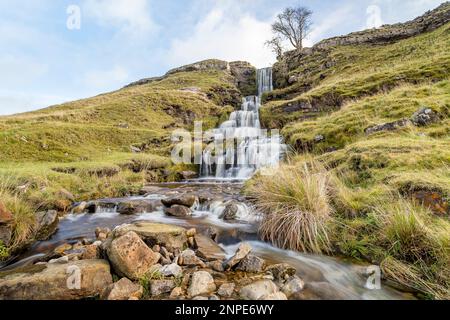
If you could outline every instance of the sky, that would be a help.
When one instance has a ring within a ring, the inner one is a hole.
[[[257,67],[271,66],[275,61],[274,55],[263,43],[272,37],[270,25],[278,13],[288,6],[307,6],[314,12],[312,33],[305,43],[308,47],[323,39],[381,25],[410,20],[438,6],[443,0],[214,0],[0,0],[0,115],[13,114],[37,109],[118,89],[129,83],[143,78],[162,75],[171,68],[210,58],[215,58],[230,61],[241,60],[248,61]]]

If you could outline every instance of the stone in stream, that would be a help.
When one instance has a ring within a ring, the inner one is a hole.
[[[121,213],[119,214],[130,215],[136,214],[149,213],[155,211],[157,207],[154,202],[146,200],[127,200],[129,201],[124,201],[119,203],[117,208],[117,212]]]
[[[238,217],[239,208],[237,202],[233,201],[231,201],[227,203],[225,208],[223,212],[219,217],[221,219],[228,221],[236,220]]]
[[[174,196],[166,199],[162,199],[161,201],[163,205],[169,208],[175,205],[183,206],[186,207],[191,208],[195,203],[197,199],[194,195],[182,195],[178,196]]]
[[[287,297],[291,297],[291,296],[300,292],[304,289],[305,285],[304,281],[298,277],[294,276],[289,279],[288,279],[284,285],[281,289],[281,290]]]
[[[241,243],[234,256],[229,259],[225,264],[224,266],[226,270],[230,270],[240,262],[252,251],[252,247],[247,243]]]
[[[205,236],[201,235],[195,235],[195,243],[197,248],[196,252],[197,256],[207,261],[225,260],[225,253],[223,249],[215,242],[209,238]]]
[[[141,239],[135,232],[131,231],[111,241],[107,248],[107,254],[109,259],[118,275],[126,277],[133,280],[138,280],[148,272],[150,268],[160,260],[161,255],[152,251]]]
[[[203,268],[206,267],[205,263],[199,258],[196,256],[195,252],[190,249],[187,249],[182,252],[178,258],[178,264],[182,266],[199,266]]]
[[[237,270],[250,273],[258,273],[263,272],[266,266],[266,261],[263,259],[251,254],[248,254],[244,259],[240,261],[236,268],[236,270]]]
[[[109,228],[103,228],[97,227],[95,230],[96,239],[101,241],[105,241],[108,237],[110,235],[111,231]]]
[[[116,300],[114,301],[123,300],[130,300],[130,298],[140,299],[143,295],[144,289],[141,285],[133,283],[133,282],[126,278],[122,278],[117,282],[109,286],[104,290],[102,294],[101,299],[106,300]]]
[[[296,274],[296,269],[291,266],[290,265],[285,263],[280,263],[282,264],[277,264],[269,266],[266,271],[272,274],[275,280],[280,281],[284,281],[293,276]]]
[[[171,293],[174,288],[176,287],[175,282],[174,280],[154,280],[150,281],[150,294],[155,297],[156,296],[163,295],[161,294]]]
[[[164,211],[166,214],[167,215],[180,218],[184,217],[188,217],[192,215],[192,210],[188,207],[180,205],[174,205],[169,208],[165,208]]]
[[[146,243],[150,247],[157,245],[164,247],[171,252],[177,250],[181,250],[187,246],[186,230],[184,228],[172,225],[163,224],[146,222],[135,222],[137,223],[121,225],[115,228],[113,233],[115,237],[122,235],[130,231],[137,233]]]
[[[274,282],[270,280],[261,280],[246,286],[241,289],[239,293],[242,299],[247,300],[261,300],[279,292],[278,288]]]
[[[109,263],[104,260],[83,260],[62,264],[51,264],[30,266],[24,269],[20,270],[4,272],[0,272],[0,300],[67,300],[82,299],[99,296],[104,288],[108,287],[112,282]]]
[[[56,231],[58,226],[59,220],[57,211],[53,210],[51,210],[44,212],[40,212],[36,214],[36,218],[37,226],[36,230],[38,230],[35,237],[39,241],[44,241],[49,239]]]
[[[213,277],[208,272],[204,271],[198,271],[193,274],[191,280],[190,285],[188,289],[188,293],[191,298],[198,296],[205,294],[208,294],[216,290],[216,286]]]

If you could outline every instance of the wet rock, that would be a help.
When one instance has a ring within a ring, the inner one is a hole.
[[[162,202],[164,206],[169,207],[176,205],[182,206],[190,208],[194,205],[197,199],[194,195],[182,195],[178,196],[174,196],[166,199],[162,199],[161,202]]]
[[[155,211],[156,207],[155,203],[150,201],[142,200],[129,200],[131,201],[122,202],[118,204],[117,210],[120,214],[129,215],[147,213]]]
[[[195,266],[206,267],[205,263],[199,258],[196,256],[195,252],[189,249],[185,250],[184,250],[178,258],[178,264],[184,266]]]
[[[167,215],[175,217],[187,217],[192,215],[192,210],[188,207],[180,205],[174,205],[169,208],[165,208],[164,211],[166,214]]]
[[[101,228],[97,227],[95,231],[96,239],[101,241],[105,241],[111,233],[111,230],[108,228]]]
[[[146,222],[138,222],[133,224],[128,224],[117,227],[113,232],[115,237],[122,235],[130,231],[132,231],[136,233],[151,247],[158,245],[167,249],[171,252],[177,250],[181,250],[186,247],[187,238],[185,229],[181,227],[170,225]]]
[[[174,280],[154,280],[150,281],[150,292],[152,296],[157,296],[168,293],[171,293],[172,291],[176,286]]]
[[[289,297],[303,290],[305,286],[305,284],[303,280],[296,276],[292,277],[286,281],[285,285],[281,288],[281,291],[288,297]]]
[[[126,300],[130,300],[132,298],[138,300],[143,296],[144,289],[141,285],[133,283],[133,282],[126,278],[122,278],[122,279],[106,288],[102,294],[102,300],[112,300],[117,301],[122,300],[122,301]]]
[[[194,237],[189,237],[188,239],[188,243],[189,247],[195,249],[196,247],[195,241]]]
[[[44,241],[49,239],[56,231],[58,226],[59,220],[57,211],[53,210],[51,210],[44,212],[40,212],[36,214],[37,230],[36,236],[36,240],[40,241]]]
[[[161,268],[160,271],[161,274],[166,277],[180,277],[183,273],[183,272],[182,268],[178,265],[174,263],[172,264],[166,265]]]
[[[270,296],[280,291],[273,281],[269,280],[261,280],[246,286],[241,289],[239,293],[242,299],[247,300],[260,300],[265,297]]]
[[[26,271],[22,270],[18,273],[12,273],[2,277],[0,273],[0,300],[66,300],[83,299],[100,295],[104,288],[112,284],[112,279],[108,262],[103,260],[82,260],[63,264],[50,264],[33,266]]]
[[[72,209],[72,213],[75,214],[79,214],[83,213],[87,211],[87,202],[82,202],[80,203],[75,205]]]
[[[282,281],[286,280],[292,276],[296,275],[296,269],[289,265],[289,264],[281,263],[283,264],[279,264],[273,265],[268,267],[266,271],[271,273],[273,275],[274,279],[278,281]]]
[[[209,238],[205,236],[201,235],[195,235],[195,243],[197,248],[196,252],[197,256],[207,261],[224,260],[225,258],[225,253],[223,249],[215,242]]]
[[[190,287],[189,285],[188,292],[189,296],[194,297],[201,295],[210,293],[216,290],[216,286],[213,278],[208,272],[204,271],[198,271],[193,274],[191,280]]]
[[[228,221],[236,220],[238,217],[239,208],[237,203],[234,201],[230,201],[232,202],[227,203],[225,208],[223,212],[219,217],[221,219]]]
[[[222,285],[221,285],[217,293],[218,293],[219,296],[227,298],[232,297],[233,294],[235,289],[235,284],[233,283],[227,283]]]
[[[224,266],[226,270],[229,270],[235,266],[242,260],[252,251],[252,247],[247,243],[242,243],[239,247],[234,256],[229,259],[225,264],[225,266]]]
[[[152,251],[141,239],[136,233],[131,231],[124,235],[113,240],[107,249],[107,255],[117,273],[121,276],[123,276],[133,280],[138,280],[148,272],[148,270],[160,260],[160,254]]]
[[[52,259],[47,263],[52,264],[65,264],[69,263],[69,258],[68,256],[64,256],[56,259]]]
[[[430,108],[426,107],[423,107],[417,111],[411,118],[412,123],[415,125],[420,127],[427,126],[440,121],[440,119],[439,115],[435,111]]]
[[[236,270],[242,271],[250,273],[258,273],[263,272],[266,266],[266,261],[263,259],[251,254],[248,254],[244,259],[240,261],[236,268]]]

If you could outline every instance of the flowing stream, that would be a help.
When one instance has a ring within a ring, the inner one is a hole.
[[[233,148],[226,148],[221,152],[205,150],[201,167],[202,179],[190,182],[158,184],[147,186],[147,196],[119,199],[107,199],[98,201],[96,213],[70,214],[61,219],[57,233],[48,241],[38,242],[26,253],[12,260],[5,266],[0,266],[0,270],[10,270],[35,263],[54,250],[58,246],[65,243],[73,244],[83,239],[95,239],[95,228],[100,227],[113,228],[122,224],[138,221],[148,221],[176,225],[189,228],[194,226],[200,233],[212,228],[217,232],[217,241],[229,256],[232,256],[240,243],[245,240],[252,245],[254,253],[272,263],[288,263],[297,269],[298,275],[308,283],[317,283],[326,284],[325,290],[318,294],[319,298],[337,297],[341,299],[415,299],[412,294],[400,292],[384,284],[379,290],[366,289],[367,278],[365,271],[367,266],[325,256],[305,254],[279,249],[260,240],[257,233],[259,216],[240,194],[243,182],[235,182],[251,177],[257,169],[277,165],[286,149],[279,135],[265,136],[260,126],[259,117],[260,100],[262,93],[272,90],[272,70],[268,68],[257,71],[259,95],[244,98],[242,109],[231,114],[230,119],[214,131],[215,143],[222,141],[225,135],[232,141],[231,145],[238,148],[235,153]],[[204,200],[195,203],[193,216],[185,218],[175,218],[164,215],[161,199],[179,194],[193,194]],[[145,213],[132,215],[121,215],[116,210],[119,203],[129,201],[150,201],[155,209]],[[238,206],[237,220],[230,222],[219,218],[231,201]]]

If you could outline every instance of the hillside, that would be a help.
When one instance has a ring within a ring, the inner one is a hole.
[[[263,97],[266,103],[261,112],[262,121],[267,128],[282,128],[282,134],[297,155],[293,156],[286,168],[282,167],[276,175],[284,176],[284,170],[299,170],[299,176],[306,177],[301,166],[311,161],[333,176],[328,195],[324,195],[335,213],[330,218],[324,218],[322,226],[329,225],[329,230],[318,237],[330,240],[324,250],[381,264],[386,277],[405,286],[420,290],[434,297],[449,297],[450,278],[448,273],[450,225],[448,219],[450,212],[450,120],[450,3],[446,2],[437,9],[409,22],[356,33],[323,41],[314,47],[286,53],[274,66],[276,89]],[[250,194],[256,197],[259,190],[273,190],[275,182],[258,176],[250,186]],[[272,204],[256,199],[256,203],[265,211],[275,211],[293,201],[290,197],[276,199]],[[276,189],[288,192],[290,184],[306,182],[296,181],[291,174],[286,178],[289,182],[278,181]],[[293,206],[305,209],[304,195],[297,195],[300,202]],[[268,215],[268,220],[279,225],[284,223]],[[271,239],[271,228],[265,229],[267,238]],[[287,238],[278,242],[286,246]]]

